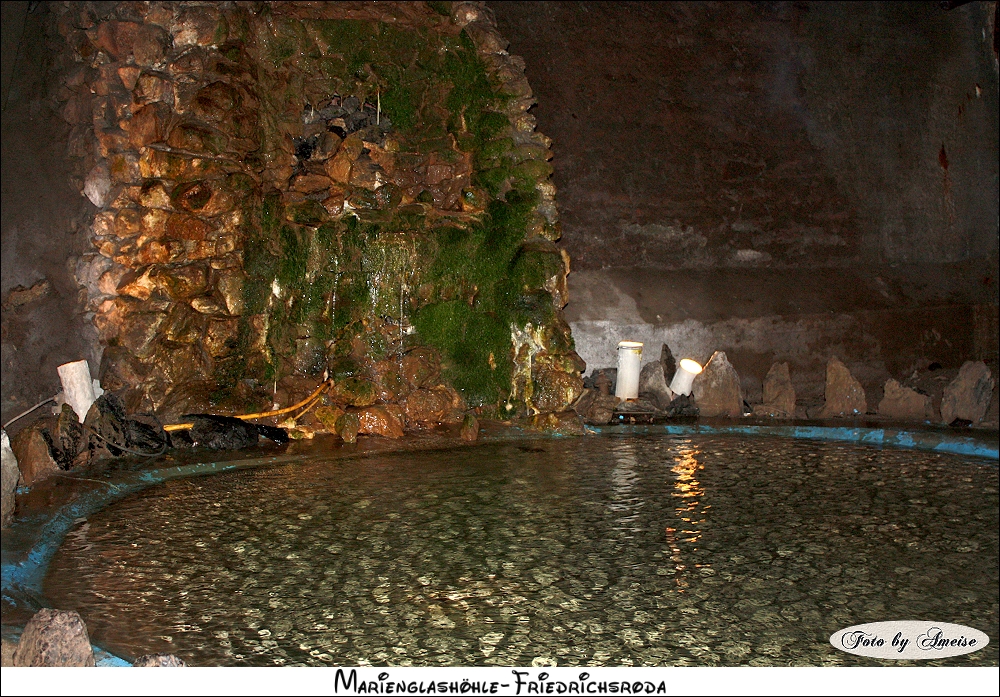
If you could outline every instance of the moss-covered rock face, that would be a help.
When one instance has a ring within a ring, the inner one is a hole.
[[[562,317],[568,260],[552,242],[559,237],[547,138],[535,132],[523,62],[502,50],[505,46],[479,3],[383,3],[364,7],[323,4],[263,3],[212,8],[165,2],[148,9],[122,2],[98,17],[86,6],[59,6],[58,28],[84,67],[71,100],[91,99],[95,136],[108,163],[80,161],[90,180],[104,172],[113,187],[95,221],[94,240],[101,256],[113,260],[99,288],[90,289],[96,322],[108,344],[127,351],[144,380],[131,386],[133,403],[147,401],[160,412],[193,408],[199,399],[218,409],[272,401],[282,389],[293,399],[308,381],[333,377],[345,404],[357,407],[404,397],[403,380],[405,358],[430,346],[435,367],[466,403],[502,416],[563,410],[580,393],[580,362]],[[136,22],[160,29],[135,33]]]

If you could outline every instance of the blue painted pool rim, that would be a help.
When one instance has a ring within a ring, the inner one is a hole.
[[[21,544],[8,544],[12,536],[6,533],[2,554],[2,580],[0,584],[3,600],[15,605],[43,605],[42,584],[48,565],[67,534],[77,522],[92,515],[113,502],[144,489],[170,480],[310,460],[330,454],[319,455],[297,454],[218,462],[209,462],[166,467],[122,474],[114,481],[89,480],[102,485],[45,514],[17,520],[7,532],[17,529],[24,536]],[[1000,450],[993,431],[976,436],[963,436],[939,430],[917,430],[852,426],[729,424],[690,423],[682,424],[629,424],[585,427],[586,433],[597,435],[728,435],[778,437],[848,443],[972,456],[994,461],[1000,460]],[[95,646],[98,665],[109,667],[131,666],[130,662]],[[520,438],[539,435],[512,428],[513,433],[505,437],[484,439],[479,443],[488,444],[510,439],[515,434]],[[23,628],[4,626],[4,638],[15,638]],[[346,457],[358,457],[399,452],[388,450],[378,453],[360,452]]]

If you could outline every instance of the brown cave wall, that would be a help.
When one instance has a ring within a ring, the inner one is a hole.
[[[120,392],[133,410],[154,410],[166,418],[196,410],[242,411],[298,401],[328,375],[339,383],[334,399],[344,408],[389,403],[411,425],[471,406],[489,414],[518,415],[562,410],[579,394],[581,365],[562,314],[568,261],[553,242],[559,235],[548,141],[526,111],[534,102],[521,59],[510,55],[482,3],[120,3],[52,3],[52,32],[64,40],[58,77],[62,114],[71,127],[67,153],[77,173],[75,183],[96,208],[88,233],[94,250],[81,256],[76,271],[104,349],[100,373],[103,387]],[[445,399],[429,411],[412,404]],[[410,396],[434,388],[439,397]]]
[[[821,396],[825,362],[836,354],[862,377],[873,407],[888,376],[899,379],[936,362],[951,370],[974,358],[997,364],[998,112],[996,56],[992,48],[994,6],[975,2],[946,12],[936,3],[709,2],[705,3],[491,2],[512,51],[523,55],[539,104],[532,111],[554,142],[555,185],[559,188],[563,246],[574,260],[566,312],[581,356],[593,367],[613,366],[618,339],[647,340],[644,362],[658,358],[661,340],[702,363],[718,348],[730,353],[751,395],[774,360],[789,360],[799,392]],[[786,328],[771,337],[764,326]]]
[[[79,287],[74,277],[74,259],[89,249],[87,238],[91,205],[70,185],[70,167],[66,161],[66,139],[70,129],[61,116],[59,102],[52,96],[59,87],[58,77],[51,72],[54,50],[46,35],[47,16],[45,3],[5,2],[2,7],[2,129],[0,229],[2,277],[0,305],[2,395],[0,407],[3,422],[59,391],[58,364],[87,358],[95,375],[100,362],[100,349],[92,323],[80,312]]]

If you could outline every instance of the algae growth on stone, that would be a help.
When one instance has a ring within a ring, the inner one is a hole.
[[[78,72],[65,114],[91,108],[94,123],[75,122],[75,137],[98,140],[102,161],[85,154],[76,161],[90,191],[109,181],[93,227],[98,282],[88,289],[96,324],[108,348],[101,379],[126,392],[132,405],[174,415],[198,406],[225,409],[295,398],[347,358],[358,367],[351,379],[381,386],[387,372],[375,366],[402,359],[417,347],[433,347],[428,359],[460,396],[458,407],[479,407],[488,414],[513,415],[562,410],[579,395],[581,364],[562,316],[568,260],[552,242],[559,236],[548,138],[535,132],[523,60],[509,55],[482,7],[472,4],[383,3],[373,7],[279,3],[221,8],[168,3],[145,9],[121,2],[93,18],[89,9],[60,5],[56,25],[66,41],[66,70]],[[204,278],[201,287],[180,289],[184,275]]]

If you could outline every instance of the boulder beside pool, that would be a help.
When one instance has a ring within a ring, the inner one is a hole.
[[[19,667],[94,667],[96,663],[86,626],[77,612],[42,608],[27,623],[16,648],[13,653],[13,665]]]
[[[861,384],[853,377],[848,368],[835,356],[830,358],[827,367],[827,372],[825,392],[825,403],[818,416],[822,418],[864,415],[867,410],[866,396]]]
[[[981,361],[966,361],[962,366],[957,377],[945,388],[941,404],[942,423],[950,424],[956,419],[966,420],[972,423],[980,423],[990,405],[994,383],[989,368]]]

